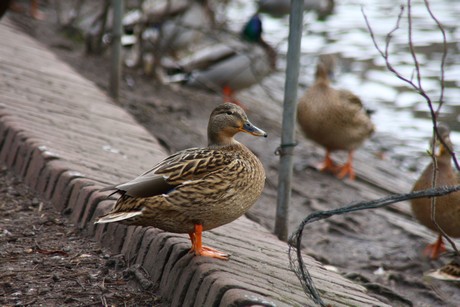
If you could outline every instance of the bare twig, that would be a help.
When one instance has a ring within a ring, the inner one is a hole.
[[[443,39],[443,50],[441,63],[440,82],[441,91],[439,99],[439,104],[436,113],[440,113],[439,112],[444,102],[445,81],[445,62],[447,54],[447,43],[446,34],[444,28],[440,22],[434,15],[427,0],[425,0],[425,6],[431,18],[434,20],[438,27],[442,35]]]

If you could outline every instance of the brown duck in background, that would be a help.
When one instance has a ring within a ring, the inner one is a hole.
[[[330,171],[336,174],[339,178],[343,178],[348,175],[352,181],[355,177],[355,173],[353,169],[353,152],[357,148],[374,132],[374,126],[370,118],[359,97],[347,90],[335,89],[330,86],[330,81],[329,76],[333,71],[335,63],[335,58],[331,55],[321,55],[318,62],[316,72],[314,84],[308,89],[300,99],[297,108],[297,119],[301,129],[305,136],[325,148],[326,152],[325,160],[318,168],[323,171]],[[349,152],[347,163],[340,167],[336,167],[330,156],[331,152],[337,150],[346,150]]]
[[[243,110],[235,104],[226,103],[215,108],[210,117],[208,128],[208,147],[186,149],[168,157],[145,173],[131,181],[113,187],[121,195],[114,207],[109,213],[99,218],[96,223],[122,222],[129,225],[152,226],[172,233],[188,233],[192,244],[191,253],[227,260],[229,255],[202,245],[202,231],[209,230],[231,222],[245,213],[258,199],[264,187],[265,179],[264,169],[258,158],[246,147],[234,139],[234,135],[241,131],[256,136],[267,136],[265,132],[251,124]]]
[[[439,226],[445,231],[447,235],[454,237],[460,237],[460,192],[456,192],[448,195],[436,198],[436,204],[435,219]],[[460,184],[459,174],[452,168],[451,156],[448,149],[439,141],[439,152],[436,156],[438,173],[437,176],[436,187],[443,186],[454,186]],[[436,226],[432,221],[431,216],[431,198],[420,198],[411,201],[412,210],[415,216],[420,223],[438,233]],[[414,185],[412,191],[424,190],[432,187],[433,173],[433,163],[430,163],[423,172]],[[433,259],[438,258],[440,254],[446,250],[443,241],[442,236],[440,233],[436,242],[427,246],[424,252],[424,254]],[[449,137],[450,131],[448,127],[444,125],[438,125],[438,130],[445,144],[453,151],[453,145]]]

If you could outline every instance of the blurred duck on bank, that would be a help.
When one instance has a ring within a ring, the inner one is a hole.
[[[375,127],[371,120],[369,111],[365,109],[359,97],[354,94],[350,91],[343,89],[336,89],[331,86],[330,76],[332,75],[335,64],[335,57],[332,55],[321,55],[317,65],[314,84],[309,88],[300,99],[297,108],[297,119],[301,130],[307,138],[313,141],[326,149],[326,155],[323,163],[317,167],[322,171],[328,171],[336,174],[340,178],[348,177],[353,180],[355,179],[355,173],[353,167],[353,152],[367,139],[373,134]],[[348,161],[342,166],[336,166],[330,156],[332,151],[343,150],[348,151]]]
[[[214,21],[214,14],[209,5],[207,0],[160,0],[162,1],[147,0],[142,3],[141,9],[131,11],[126,14],[123,20],[123,24],[126,34],[122,38],[122,42],[125,47],[130,47],[125,59],[125,64],[129,67],[134,67],[141,64],[146,75],[156,75],[161,81],[161,61],[166,57],[177,57],[180,52],[197,43],[212,29]]]
[[[261,82],[264,78],[276,70],[277,53],[262,37],[262,22],[259,15],[255,13],[244,26],[238,37],[228,33],[224,33],[218,37],[218,44],[214,43],[203,48],[190,56],[183,59],[177,63],[176,71],[179,72],[171,77],[171,82],[177,82],[189,86],[213,91],[216,93],[222,93],[225,102],[231,102],[242,105],[235,96],[236,92]]]

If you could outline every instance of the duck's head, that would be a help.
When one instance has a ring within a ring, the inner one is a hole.
[[[242,30],[241,34],[243,39],[250,42],[257,42],[261,41],[263,29],[262,28],[262,23],[260,18],[258,14],[254,14],[250,19],[245,25]]]
[[[437,127],[438,132],[443,142],[441,142],[438,138],[437,140],[437,144],[439,144],[439,151],[438,156],[449,155],[450,157],[450,153],[449,150],[450,148],[450,151],[453,151],[453,145],[451,140],[450,139],[450,129],[446,124],[440,123],[439,123]],[[449,149],[448,150],[445,146],[446,144],[449,148]]]
[[[235,143],[234,135],[240,132],[244,132],[256,136],[262,136],[267,137],[267,133],[252,124],[248,119],[246,114],[242,108],[232,103],[224,103],[215,108],[211,114],[208,125],[208,141],[209,145],[225,145]]]

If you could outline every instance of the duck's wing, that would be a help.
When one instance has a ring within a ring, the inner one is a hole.
[[[192,72],[198,70],[204,70],[226,59],[235,55],[239,51],[233,46],[222,44],[218,44],[205,48],[204,48],[190,56],[180,61],[178,64],[183,70],[185,72]]]
[[[207,148],[192,148],[177,153],[166,158],[150,170],[128,182],[120,184],[114,187],[117,191],[132,197],[148,197],[162,194],[166,194],[174,189],[183,183],[201,179],[208,174],[226,166],[231,162],[226,155],[218,151]]]
[[[338,89],[339,96],[342,102],[343,101],[348,101],[351,107],[358,109],[363,109],[364,107],[360,98],[350,91],[341,89],[339,91]]]
[[[356,112],[362,112],[368,117],[376,111],[372,110],[368,110],[363,104],[360,98],[350,91],[341,89],[342,90],[338,90],[339,96],[341,101],[343,101],[347,102],[345,106],[345,108],[352,110]]]

